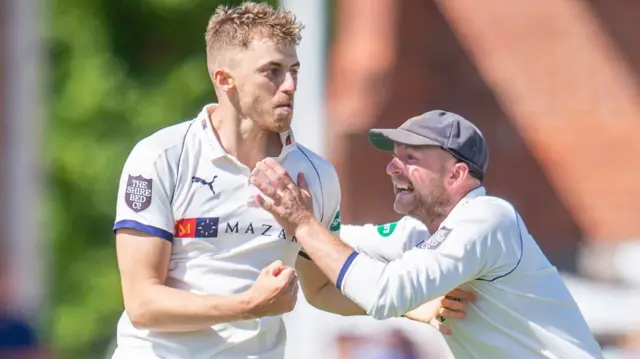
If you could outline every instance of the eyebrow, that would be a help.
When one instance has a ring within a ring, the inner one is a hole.
[[[269,61],[261,66],[261,68],[271,66],[283,67],[284,65],[283,63],[276,61]],[[291,65],[292,69],[293,67],[298,68],[300,67],[300,62],[298,61]]]

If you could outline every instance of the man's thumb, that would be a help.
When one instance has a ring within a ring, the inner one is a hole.
[[[284,269],[284,265],[282,261],[280,260],[276,260],[267,267],[269,273],[270,273],[275,276],[278,276],[283,269]]]
[[[303,190],[308,191],[308,184],[303,173],[301,171],[297,176],[297,184],[299,188]]]

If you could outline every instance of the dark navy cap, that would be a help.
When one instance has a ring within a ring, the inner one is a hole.
[[[369,133],[369,141],[378,149],[388,152],[393,152],[395,142],[412,146],[438,146],[469,166],[471,174],[482,180],[488,164],[489,155],[485,140],[479,129],[469,121],[461,116],[454,113],[440,110],[434,110],[412,118],[408,120],[396,129],[372,129]]]

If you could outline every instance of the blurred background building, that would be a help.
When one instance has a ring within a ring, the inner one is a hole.
[[[299,55],[303,63],[294,126],[298,139],[331,160],[339,172],[343,192],[342,215],[344,223],[384,223],[398,219],[391,206],[393,198],[384,168],[389,158],[369,147],[366,135],[369,128],[395,126],[414,115],[436,108],[454,111],[475,122],[488,139],[491,156],[486,182],[489,192],[514,202],[547,256],[560,269],[609,358],[640,358],[640,264],[640,212],[636,209],[640,194],[640,44],[638,40],[640,3],[617,0],[503,0],[486,3],[469,0],[430,1],[418,0],[288,0],[281,3],[297,13],[307,26]],[[187,0],[179,1],[150,0],[113,2],[104,0],[6,0],[0,3],[0,116],[2,143],[0,274],[0,337],[5,317],[35,330],[28,344],[39,338],[61,358],[103,358],[108,353],[122,304],[111,231],[118,175],[128,152],[137,140],[169,124],[192,118],[206,102],[214,101],[205,65],[203,32],[215,6],[236,1]],[[287,358],[449,358],[441,338],[433,329],[401,320],[380,322],[369,318],[346,318],[320,313],[301,300],[297,310],[287,316],[290,336]]]

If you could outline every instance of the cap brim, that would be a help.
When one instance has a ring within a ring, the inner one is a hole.
[[[373,129],[369,131],[368,137],[371,144],[379,150],[387,152],[393,152],[394,148],[394,143],[399,143],[412,146],[440,146],[440,144],[430,139],[402,129]]]

